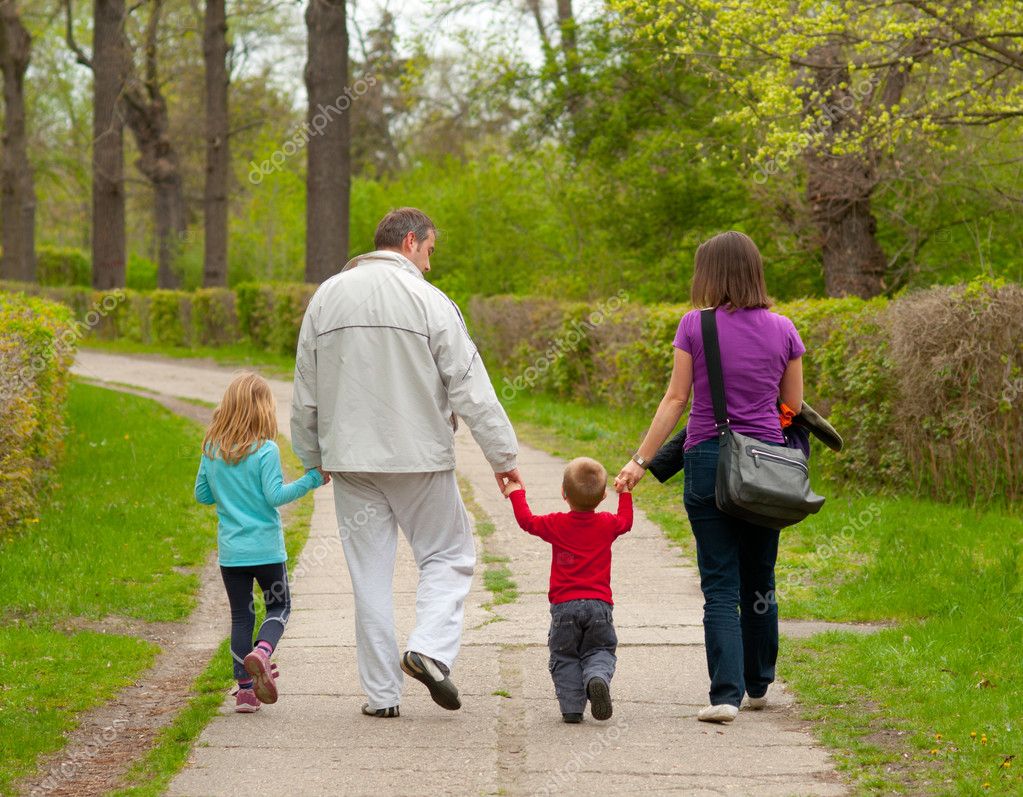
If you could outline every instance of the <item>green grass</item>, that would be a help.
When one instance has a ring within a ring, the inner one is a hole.
[[[198,425],[171,413],[149,400],[75,382],[71,389],[68,407],[71,425],[66,441],[66,458],[53,480],[52,491],[39,518],[28,531],[0,544],[0,583],[5,587],[6,613],[41,622],[55,618],[121,616],[150,620],[177,620],[186,617],[194,606],[200,570],[216,540],[207,510],[195,503],[192,493],[202,432]]]
[[[46,627],[79,617],[100,618],[111,614],[148,620],[184,620],[193,608],[199,584],[198,572],[215,545],[215,516],[210,508],[196,505],[192,493],[202,429],[149,400],[75,382],[71,388],[66,458],[56,472],[44,511],[26,533],[0,543],[0,581],[8,590],[8,613],[0,632],[0,794],[7,794],[14,781],[31,773],[38,757],[61,747],[78,714],[107,700],[152,665],[157,647],[133,637],[87,632],[63,634]],[[190,704],[159,737],[155,746],[131,769],[132,794],[159,794],[186,759],[192,744],[221,703],[231,680],[231,662],[225,643],[196,682]],[[291,506],[285,529],[286,544],[292,566],[308,537],[313,503],[310,495]],[[285,469],[293,477],[302,471],[289,446],[281,441]]]
[[[820,514],[782,532],[778,571],[778,596],[782,617],[850,621],[890,621],[896,626],[868,636],[830,633],[804,640],[784,640],[778,673],[793,686],[819,738],[835,750],[836,761],[858,793],[895,792],[966,795],[1023,793],[1023,687],[1020,664],[1023,641],[1023,519],[1004,510],[987,511],[905,497],[862,495],[821,483],[829,502]],[[633,411],[578,405],[548,395],[521,393],[505,405],[523,441],[564,457],[592,456],[604,463],[612,477],[637,446],[650,418]],[[648,475],[635,490],[636,502],[688,556],[692,553],[691,535],[682,505],[682,475],[661,486]]]
[[[151,665],[157,648],[141,639],[84,631],[72,634],[15,624],[0,627],[0,794],[10,794],[14,782],[33,773],[37,757],[61,748],[65,734],[74,727],[76,714],[108,700],[121,688],[132,682],[139,673]],[[54,764],[72,778],[75,765],[71,759]],[[34,782],[45,786],[47,774],[42,774]],[[114,725],[111,732],[116,733],[121,729]]]
[[[494,605],[502,605],[514,602],[518,597],[517,583],[511,578],[512,574],[508,567],[502,565],[497,567],[488,567],[484,572],[484,585],[493,595],[492,601]]]
[[[78,714],[105,701],[151,666],[157,647],[135,637],[87,632],[61,633],[51,629],[76,617],[101,618],[112,614],[149,620],[183,619],[193,607],[199,569],[214,543],[207,518],[191,497],[200,432],[198,425],[174,416],[152,401],[74,382],[70,391],[65,459],[55,472],[40,517],[24,532],[0,542],[0,582],[5,588],[6,611],[0,629],[0,791],[6,795],[14,781],[32,772],[38,757],[61,747]]]
[[[181,359],[207,359],[223,366],[232,366],[254,369],[269,377],[291,379],[294,371],[294,355],[277,354],[260,349],[249,344],[233,344],[220,347],[204,347],[188,348],[151,344],[145,344],[122,340],[102,340],[90,338],[82,348],[118,354],[152,354]]]
[[[510,558],[488,552],[488,539],[496,532],[496,527],[487,514],[475,499],[472,486],[465,477],[458,476],[459,486],[465,504],[475,521],[476,534],[480,537],[483,550],[480,560],[484,563],[483,582],[484,586],[492,595],[491,601],[484,608],[491,610],[496,606],[512,603],[518,599],[518,587],[512,576],[512,572],[508,565]],[[494,619],[499,617],[496,613]]]

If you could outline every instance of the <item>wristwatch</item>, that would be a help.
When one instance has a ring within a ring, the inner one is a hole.
[[[636,462],[639,466],[645,470],[648,468],[649,462],[638,454],[638,452],[631,457],[632,461]]]

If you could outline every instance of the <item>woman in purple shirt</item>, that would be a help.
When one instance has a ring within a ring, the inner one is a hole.
[[[674,364],[669,386],[638,451],[616,478],[631,488],[642,478],[647,464],[675,427],[694,395],[687,426],[684,462],[684,503],[696,541],[704,604],[705,645],[710,679],[709,705],[700,711],[697,719],[710,722],[732,722],[746,694],[750,708],[761,709],[766,705],[766,691],[774,678],[778,647],[778,622],[774,571],[780,532],[736,519],[716,509],[715,490],[718,443],[702,340],[699,309],[683,315],[674,342]],[[753,240],[740,232],[725,232],[706,241],[696,251],[691,300],[696,307],[715,307],[728,415],[733,430],[771,444],[784,443],[777,403],[779,399],[798,414],[803,399],[802,358],[805,349],[791,320],[770,311],[761,256]]]

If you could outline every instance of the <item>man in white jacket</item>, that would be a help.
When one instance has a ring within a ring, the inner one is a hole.
[[[431,219],[417,209],[404,208],[389,213],[379,224],[375,237],[376,251],[356,258],[318,288],[305,314],[298,344],[291,423],[293,447],[306,468],[316,467],[332,475],[339,530],[354,589],[358,667],[362,686],[369,700],[362,712],[375,717],[398,717],[404,672],[426,684],[435,703],[452,710],[460,708],[458,692],[448,676],[460,647],[464,601],[470,588],[476,558],[471,528],[455,479],[454,433],[460,416],[494,469],[499,487],[508,479],[518,481],[516,438],[456,304],[425,280],[437,234]],[[409,542],[419,569],[415,628],[400,659],[393,621],[392,582],[399,525]]]

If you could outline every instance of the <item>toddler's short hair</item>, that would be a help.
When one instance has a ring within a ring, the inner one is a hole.
[[[600,504],[606,492],[607,486],[607,473],[605,469],[599,462],[587,457],[580,457],[571,461],[565,468],[563,479],[563,491],[570,505],[581,510],[591,510]]]

